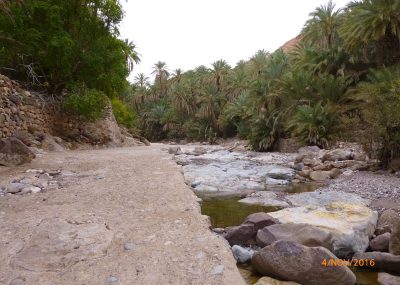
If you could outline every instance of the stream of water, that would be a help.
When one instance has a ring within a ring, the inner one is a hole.
[[[265,207],[257,205],[250,205],[238,202],[239,197],[226,196],[224,197],[212,197],[197,193],[203,200],[202,205],[202,213],[210,217],[212,226],[215,228],[222,228],[230,226],[235,226],[241,224],[248,215],[258,212],[271,212],[279,210],[279,207]],[[377,281],[377,274],[378,273],[356,268],[351,268],[357,277],[357,285],[380,285]],[[247,284],[254,284],[261,276],[249,265],[238,264],[239,270]],[[284,191],[288,193],[296,193],[313,191],[319,186],[315,184],[299,184],[294,186],[289,186],[283,189],[281,187],[280,191]]]

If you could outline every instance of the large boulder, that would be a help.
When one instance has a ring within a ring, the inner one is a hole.
[[[377,236],[371,240],[369,246],[371,250],[371,251],[388,252],[389,250],[389,242],[391,234],[387,232],[381,235]]]
[[[44,150],[55,152],[60,152],[65,151],[65,148],[58,143],[55,139],[55,138],[48,134],[43,134],[41,144],[41,148]]]
[[[266,175],[271,178],[281,180],[292,180],[296,174],[294,170],[290,168],[286,167],[278,166],[276,166],[268,170]]]
[[[7,166],[15,166],[31,162],[35,158],[35,154],[22,142],[18,139],[14,137],[10,137],[8,138],[0,140],[0,165]]]
[[[295,282],[289,281],[282,281],[268,277],[267,278],[266,276],[261,278],[253,285],[300,285],[300,284]]]
[[[328,231],[333,235],[333,252],[340,257],[347,257],[356,252],[363,252],[369,247],[369,240],[372,236],[375,229],[377,218],[377,213],[365,206],[360,204],[353,204],[342,202],[336,202],[322,206],[309,205],[300,207],[288,208],[275,212],[269,214],[277,219],[282,223],[307,224],[315,226]]]
[[[231,246],[236,245],[242,245],[246,246],[254,244],[254,238],[256,231],[253,224],[247,223],[242,223],[244,224],[226,229],[226,233],[224,234],[224,238],[228,241]]]
[[[389,242],[389,252],[392,254],[396,255],[400,255],[400,219],[398,219],[392,228],[392,231]]]
[[[383,272],[379,272],[378,275],[378,283],[381,285],[399,285],[400,283],[400,276],[396,276]]]
[[[322,181],[329,179],[330,179],[331,175],[330,176],[330,171],[312,171],[309,175],[312,180],[317,182]]]
[[[288,196],[286,200],[289,200],[293,206],[315,206],[322,207],[327,206],[333,203],[343,203],[359,205],[365,205],[365,206],[369,205],[370,201],[359,196],[355,194],[343,192],[329,191],[319,192],[318,190],[313,192],[308,192],[300,193]]]
[[[337,161],[350,160],[354,159],[354,153],[350,151],[343,149],[335,149],[329,151],[322,156],[322,160],[323,162],[328,161]]]
[[[275,224],[261,229],[257,232],[256,239],[257,243],[260,247],[264,247],[269,245],[276,241],[281,240],[289,241],[303,245],[312,247],[319,246],[325,247],[331,251],[333,250],[333,238],[332,234],[328,231],[306,224]]]
[[[262,212],[258,212],[250,215],[245,219],[244,223],[246,223],[253,224],[256,232],[260,229],[265,227],[279,223],[277,219],[273,218],[272,216],[267,213]]]
[[[249,215],[241,225],[234,227],[228,228],[224,236],[227,240],[231,246],[234,245],[242,245],[247,246],[255,244],[255,237],[258,230],[267,226],[272,225],[278,223],[278,221],[266,213],[260,212],[261,213],[256,213]]]
[[[94,145],[122,146],[123,138],[121,132],[114,115],[110,104],[106,109],[102,117],[96,121],[90,122],[86,122],[80,126],[80,135],[86,138],[87,142]]]
[[[182,153],[181,148],[178,146],[170,146],[168,149],[168,153],[171,154],[178,155]]]
[[[288,241],[278,241],[255,253],[252,258],[252,265],[261,274],[282,280],[293,281],[303,284],[312,285],[335,285],[339,284],[344,285],[354,285],[357,279],[350,269],[345,266],[337,267],[329,267],[321,265],[323,260],[337,259],[338,258],[325,248],[321,247],[309,247],[301,245]]]
[[[359,253],[354,254],[353,259],[362,260],[360,259],[366,260],[366,259],[370,260],[374,260],[375,264],[372,266],[374,270],[379,270],[391,272],[396,274],[400,274],[400,256],[397,256],[389,253],[379,252],[359,252]]]
[[[394,210],[390,209],[383,211],[381,215],[379,216],[375,234],[380,235],[386,232],[392,232],[392,227],[393,229],[394,225],[400,221],[400,216]]]

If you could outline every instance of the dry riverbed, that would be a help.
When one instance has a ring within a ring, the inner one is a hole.
[[[201,215],[197,198],[185,183],[179,166],[171,160],[171,156],[160,150],[163,145],[154,145],[150,147],[124,148],[101,150],[64,152],[43,154],[30,164],[15,168],[0,167],[0,183],[3,187],[14,179],[23,177],[28,169],[44,170],[49,173],[63,169],[67,174],[54,183],[55,187],[42,192],[22,195],[9,193],[0,199],[0,284],[42,284],[178,284],[244,284],[236,266],[227,242],[210,231],[208,218]]]

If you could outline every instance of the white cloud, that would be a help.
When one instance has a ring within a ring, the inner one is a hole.
[[[310,13],[317,7],[327,3],[328,0],[166,0],[121,0],[126,16],[121,26],[121,34],[123,38],[128,38],[136,44],[142,59],[141,65],[136,65],[132,76],[141,72],[149,75],[155,62],[159,61],[165,61],[171,70],[178,68],[185,70],[192,69],[202,64],[208,66],[214,61],[220,59],[225,59],[232,65],[242,59],[247,59],[260,49],[273,51],[289,40],[295,37],[301,30]],[[343,7],[350,0],[335,0],[337,7]]]

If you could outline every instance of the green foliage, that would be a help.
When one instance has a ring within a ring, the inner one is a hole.
[[[112,102],[112,105],[113,113],[118,123],[128,128],[132,128],[135,127],[136,115],[125,103],[118,99],[112,99],[111,104]]]
[[[95,89],[90,89],[83,85],[73,85],[69,90],[69,96],[64,100],[63,105],[64,110],[68,113],[74,115],[81,116],[88,120],[95,120],[101,117],[104,111],[108,104],[109,99],[107,97],[104,93]]]
[[[65,87],[74,82],[83,82],[90,88],[102,91],[111,97],[116,95],[126,88],[127,84],[126,78],[132,67],[132,62],[137,62],[139,59],[132,43],[119,39],[118,25],[122,19],[123,13],[119,0],[93,0],[89,1],[77,0],[69,1],[47,0],[24,0],[22,4],[14,3],[7,6],[7,10],[12,17],[12,21],[7,15],[0,13],[0,47],[1,53],[0,66],[17,71],[10,76],[22,79],[27,75],[25,79],[36,85],[47,87],[50,92],[61,92]]]
[[[321,147],[326,147],[329,145],[329,141],[333,138],[336,133],[338,121],[336,115],[330,108],[319,103],[314,106],[307,106],[309,105],[298,106],[295,114],[288,123],[288,128],[293,131],[293,135],[301,139],[302,142],[312,145],[317,145]]]
[[[381,145],[380,154],[380,158],[385,167],[392,159],[400,157],[400,67],[393,69],[385,68],[381,70],[372,70],[369,77],[369,81],[360,83],[354,91],[353,97],[361,107],[363,118],[371,131],[367,133],[371,139],[377,142]]]

